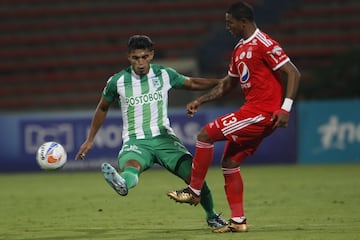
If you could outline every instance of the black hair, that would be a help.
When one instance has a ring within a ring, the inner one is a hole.
[[[227,12],[228,14],[232,15],[232,17],[238,20],[239,20],[243,18],[247,19],[250,21],[254,21],[254,14],[253,7],[249,4],[245,2],[236,2],[230,6]]]
[[[134,35],[130,37],[128,41],[128,48],[129,52],[130,52],[137,49],[144,49],[153,50],[154,43],[152,41],[149,36],[143,35]]]

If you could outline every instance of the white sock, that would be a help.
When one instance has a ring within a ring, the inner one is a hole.
[[[246,219],[246,217],[244,216],[240,217],[236,217],[230,218],[235,222],[240,224],[243,223]]]
[[[201,190],[199,190],[193,189],[193,188],[189,186],[189,187],[196,195],[200,196],[201,192]]]

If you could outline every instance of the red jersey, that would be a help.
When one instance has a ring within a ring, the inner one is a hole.
[[[282,102],[283,88],[280,74],[277,70],[283,65],[290,60],[278,43],[269,37],[269,36],[258,29],[256,29],[252,36],[245,40],[241,39],[234,49],[232,53],[228,74],[232,77],[238,77],[245,96],[245,102],[242,108],[247,110],[251,110],[265,112],[273,112],[276,110],[280,109]]]

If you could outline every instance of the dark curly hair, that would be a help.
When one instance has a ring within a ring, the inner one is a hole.
[[[250,21],[254,21],[254,14],[253,7],[249,4],[245,2],[236,2],[230,6],[227,12],[228,14],[232,15],[232,17],[238,20],[239,20],[243,18],[247,19]]]
[[[130,52],[137,49],[144,49],[153,50],[154,43],[152,41],[149,36],[143,35],[134,35],[130,37],[128,41],[128,51]]]

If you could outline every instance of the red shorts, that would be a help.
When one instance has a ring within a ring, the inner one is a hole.
[[[232,160],[240,163],[248,156],[254,153],[264,138],[269,135],[274,131],[273,127],[273,122],[270,120],[273,115],[266,113],[252,112],[240,109],[240,110],[222,116],[207,124],[205,128],[209,136],[214,142],[226,140],[226,145],[224,150],[223,157],[229,158]]]

